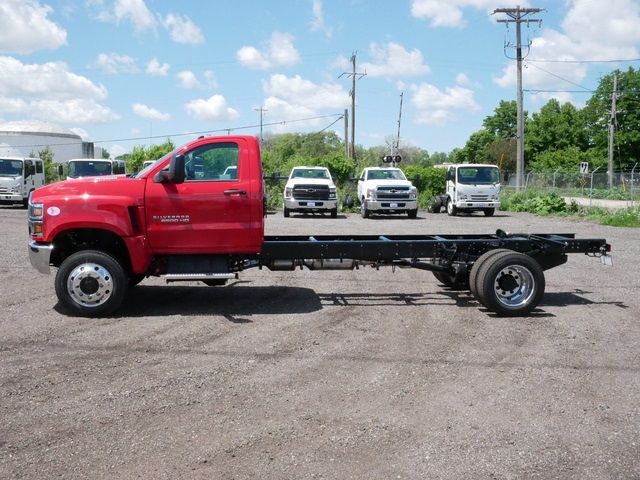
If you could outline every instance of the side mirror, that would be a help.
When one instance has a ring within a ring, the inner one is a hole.
[[[62,164],[58,164],[57,167],[57,173],[59,177],[63,177],[64,173],[64,168]]]
[[[154,183],[162,183],[166,182],[179,183],[183,183],[185,179],[185,157],[181,154],[177,154],[172,158],[167,170],[162,170],[155,175],[153,179]]]

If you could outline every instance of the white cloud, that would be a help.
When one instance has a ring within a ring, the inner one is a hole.
[[[65,62],[50,62],[43,64],[25,64],[12,57],[0,57],[0,111],[32,118],[65,123],[103,123],[119,117],[107,107],[96,102],[107,97],[107,91],[104,86],[95,84],[85,77],[70,72]]]
[[[244,46],[238,50],[236,55],[240,64],[248,68],[262,70],[280,66],[288,67],[297,64],[301,58],[293,43],[294,37],[289,34],[275,31],[264,47],[263,52],[252,46]]]
[[[144,0],[116,0],[113,14],[118,22],[126,20],[130,21],[133,24],[136,31],[144,31],[154,29],[156,25],[156,19],[154,15],[147,7]]]
[[[169,14],[164,19],[163,24],[169,31],[173,41],[184,44],[200,44],[204,42],[204,37],[200,29],[188,17],[175,14]]]
[[[63,62],[50,62],[42,64],[25,64],[12,57],[0,56],[0,96],[12,96],[39,97],[51,99],[67,99],[81,97],[103,99],[108,95],[104,86],[95,84],[85,77],[70,72],[67,65]]]
[[[25,54],[44,49],[54,49],[67,44],[67,32],[46,17],[53,11],[51,7],[42,5],[36,0],[3,0],[0,4],[0,52],[5,53]]]
[[[155,109],[144,104],[136,103],[132,105],[132,109],[135,114],[143,118],[154,120],[166,121],[170,119],[170,115],[167,113],[163,113]]]
[[[443,125],[452,121],[455,119],[454,111],[459,110],[470,112],[476,112],[480,110],[480,107],[474,98],[474,91],[460,86],[448,87],[442,90],[431,84],[424,83],[410,87],[413,94],[411,101],[418,111],[416,118],[416,122],[437,125]]]
[[[201,86],[200,82],[192,71],[182,71],[177,74],[177,78],[180,80],[180,84],[182,88],[189,89],[197,88]]]
[[[90,140],[90,136],[86,130],[78,127],[74,127],[76,128],[70,128],[71,131],[82,138],[83,141],[88,141]]]
[[[394,42],[390,42],[384,46],[374,43],[370,47],[370,54],[374,61],[361,63],[358,69],[366,71],[367,75],[378,77],[388,77],[413,76],[424,75],[430,73],[429,67],[424,62],[423,54],[416,48],[409,52],[403,46]]]
[[[311,31],[321,31],[325,34],[326,38],[332,38],[332,30],[326,26],[323,11],[323,4],[322,0],[313,0],[312,6],[313,18],[311,22]]]
[[[412,0],[411,13],[414,18],[429,20],[431,26],[436,27],[459,27],[464,26],[463,9],[470,7],[489,11],[493,11],[497,6],[495,0]],[[523,7],[527,5],[528,1],[521,1],[520,3]]]
[[[267,81],[263,82],[263,89],[268,96],[263,105],[267,109],[269,117],[281,121],[299,120],[317,116],[326,111],[341,111],[350,104],[350,97],[341,85],[329,83],[317,84],[302,78],[298,75],[290,77],[280,74],[275,74]],[[280,131],[295,129],[305,125],[319,125],[323,120],[318,119],[287,125],[283,125],[273,129]]]
[[[138,73],[138,68],[135,59],[127,55],[122,55],[114,53],[107,54],[105,53],[100,53],[97,58],[95,64],[98,67],[104,72],[108,74],[133,73]]]
[[[206,86],[209,88],[217,88],[218,85],[217,82],[214,72],[210,70],[206,70],[204,73],[205,80],[206,82]]]
[[[525,62],[525,69],[523,73],[523,85],[525,89],[540,90],[576,90],[593,88],[593,85],[582,85],[591,68],[601,68],[600,64],[572,63],[583,60],[610,60],[640,57],[640,31],[637,27],[640,22],[640,4],[633,0],[613,0],[609,2],[595,2],[584,0],[572,0],[560,31],[552,29],[544,29],[540,35],[532,40],[530,52]],[[503,68],[501,74],[492,78],[496,84],[504,88],[516,88],[516,64],[511,62]],[[551,97],[566,101],[572,97],[565,92],[551,92],[541,95],[547,99]],[[536,60],[551,60],[551,62],[540,62]]]
[[[171,66],[167,63],[160,63],[158,59],[154,57],[154,58],[149,61],[146,66],[146,73],[147,73],[153,76],[166,76]]]
[[[216,94],[207,99],[199,99],[193,100],[185,104],[185,108],[189,114],[198,120],[203,121],[234,120],[238,118],[239,116],[238,112],[234,109],[227,106],[225,98],[222,95]]]
[[[111,158],[116,158],[126,153],[129,153],[130,150],[118,144],[114,144],[107,148],[107,150],[109,153]]]

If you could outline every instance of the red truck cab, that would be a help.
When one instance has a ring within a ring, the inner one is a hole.
[[[95,258],[96,252],[116,260],[132,284],[150,273],[211,271],[211,264],[205,269],[198,267],[199,259],[220,255],[224,259],[232,255],[251,255],[261,251],[264,231],[264,192],[259,144],[254,136],[227,136],[223,137],[201,137],[175,150],[133,177],[103,177],[59,182],[35,190],[30,198],[29,219],[30,242],[29,254],[32,265],[40,272],[48,273],[50,265],[59,267],[58,276],[83,265],[97,265],[96,274],[75,273],[74,279],[56,281],[56,288],[62,290],[63,298],[69,297],[68,306],[100,313],[113,296],[114,282],[112,268],[106,273],[100,259]],[[226,271],[223,262],[213,270]],[[233,170],[235,166],[235,175],[224,173]]]

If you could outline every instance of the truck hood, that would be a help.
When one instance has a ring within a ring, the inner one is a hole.
[[[36,189],[32,195],[32,202],[52,201],[75,202],[90,202],[94,199],[104,199],[109,197],[134,205],[141,205],[143,200],[145,180],[119,175],[91,177],[56,182]]]

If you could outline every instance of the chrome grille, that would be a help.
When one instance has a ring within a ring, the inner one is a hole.
[[[293,198],[297,200],[329,200],[329,187],[326,185],[295,185],[292,192]]]

